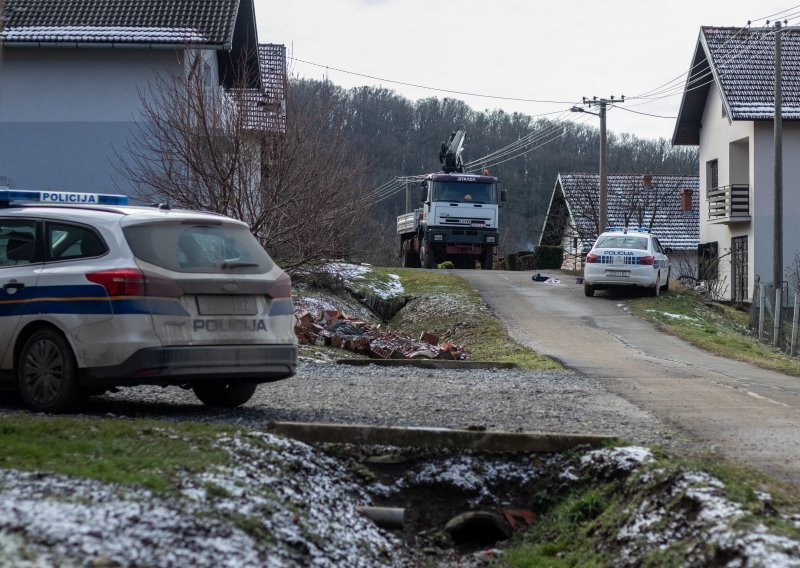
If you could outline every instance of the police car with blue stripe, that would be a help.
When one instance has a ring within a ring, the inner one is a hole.
[[[670,270],[668,252],[647,229],[637,228],[613,228],[601,234],[586,257],[584,271],[584,290],[586,296],[593,296],[595,291],[620,286],[638,286],[647,288],[653,296],[658,296],[661,291],[667,292],[669,288]]]
[[[254,395],[257,384],[291,377],[296,371],[297,351],[289,276],[274,263],[243,222],[216,214],[170,209],[166,206],[144,207],[128,206],[126,196],[100,194],[9,190],[0,190],[0,379],[17,387],[28,406],[38,411],[57,412],[73,408],[85,394],[99,394],[113,387],[147,384],[188,386],[205,405],[227,407],[242,405]]]

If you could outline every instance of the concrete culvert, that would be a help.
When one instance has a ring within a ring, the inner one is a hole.
[[[496,513],[485,511],[474,511],[458,515],[446,523],[445,530],[451,537],[456,546],[463,549],[477,549],[495,545],[499,541],[507,540],[512,535],[512,529],[504,518]]]

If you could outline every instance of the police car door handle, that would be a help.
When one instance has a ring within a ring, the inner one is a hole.
[[[11,289],[16,290],[18,290],[24,288],[25,284],[21,282],[18,282],[14,280],[13,280],[4,284],[3,288],[7,291]]]

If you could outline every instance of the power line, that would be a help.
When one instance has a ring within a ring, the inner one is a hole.
[[[678,116],[667,116],[648,113],[643,112],[620,106],[614,105],[610,108],[618,108],[618,109],[637,114],[647,116],[658,118],[669,119],[676,119]]]
[[[446,93],[500,100],[523,102],[557,104],[572,104],[576,101],[552,100],[534,99],[475,93],[441,88],[383,78],[366,74],[346,70],[293,57],[293,60],[302,63],[329,70],[388,83]]]

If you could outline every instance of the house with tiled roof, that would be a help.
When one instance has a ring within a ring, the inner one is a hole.
[[[607,179],[608,227],[644,227],[657,237],[663,246],[670,249],[670,260],[674,278],[695,261],[699,237],[698,208],[699,204],[698,177],[675,175],[628,175],[609,175]],[[539,244],[564,247],[564,269],[580,269],[583,253],[591,247],[598,235],[598,216],[600,179],[598,174],[559,173],[551,198]]]
[[[774,143],[774,83],[775,47],[774,28],[734,28],[702,27],[696,45],[673,136],[673,144],[699,146],[700,177],[700,249],[707,255],[717,256],[721,278],[728,282],[728,298],[738,301],[752,301],[755,281],[771,282],[773,271]],[[800,247],[800,163],[795,157],[800,155],[800,30],[789,28],[782,32],[782,60],[783,202],[783,261],[787,266]]]
[[[274,65],[268,70],[261,68],[253,0],[4,0],[0,20],[0,118],[0,183],[19,188],[109,192],[115,186],[125,189],[127,181],[119,174],[118,162],[126,158],[128,143],[137,121],[141,120],[140,108],[156,73],[180,76],[200,56],[211,88],[245,87],[253,91],[254,106],[263,114],[263,122],[281,126],[281,106],[285,81],[285,62],[282,46],[265,47]],[[271,95],[264,94],[264,78],[272,80]],[[248,70],[243,83],[240,70]],[[274,78],[283,70],[283,79]]]

